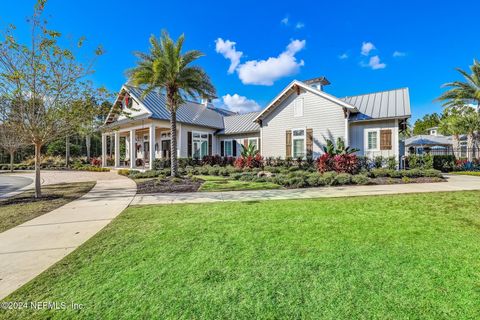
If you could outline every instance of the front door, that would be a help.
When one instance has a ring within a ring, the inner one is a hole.
[[[170,149],[171,145],[170,140],[162,140],[161,142],[161,146],[162,158],[170,158]]]

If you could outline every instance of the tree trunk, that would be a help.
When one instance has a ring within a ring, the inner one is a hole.
[[[177,145],[176,124],[176,111],[173,111],[173,107],[172,107],[170,123],[171,127],[171,176],[175,178],[178,174],[177,152]]]
[[[70,144],[69,137],[67,134],[66,139],[66,144],[65,161],[65,165],[68,169],[69,166],[70,158]]]
[[[14,151],[10,151],[10,172],[13,172],[14,170],[14,156],[15,152]]]
[[[42,144],[37,142],[36,144],[35,142],[35,198],[40,198],[41,196],[41,191],[40,174],[41,154],[41,148]]]
[[[452,145],[455,158],[458,159],[460,158],[460,149],[459,136],[458,134],[454,134],[453,136],[452,134]]]
[[[90,164],[91,156],[91,137],[88,133],[88,136],[87,134],[85,138],[86,140],[86,152],[87,160]]]
[[[474,139],[474,134],[472,133],[468,133],[467,136],[467,159],[469,162],[473,161],[473,157]]]

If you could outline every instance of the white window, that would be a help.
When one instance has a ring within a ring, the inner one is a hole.
[[[248,143],[249,147],[251,145],[255,146],[255,149],[258,150],[258,138],[250,138],[248,139]]]
[[[231,140],[225,140],[224,143],[224,156],[233,156],[233,141]]]
[[[302,98],[297,98],[294,103],[294,117],[299,117],[303,116],[304,110],[304,99]]]
[[[194,158],[198,158],[200,159],[207,155],[208,155],[208,135],[207,133],[199,132],[192,132],[193,142],[193,156]]]
[[[365,143],[366,145],[365,147],[367,151],[378,151],[379,149],[379,131],[378,129],[375,129],[371,130],[367,130],[366,133],[366,139]]]
[[[302,158],[306,156],[306,136],[305,134],[306,130],[304,129],[296,129],[292,130],[292,152],[293,158]]]

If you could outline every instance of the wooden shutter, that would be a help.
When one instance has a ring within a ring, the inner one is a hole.
[[[261,140],[262,139],[258,138],[258,142],[257,149],[260,154],[261,152]]]
[[[312,157],[313,155],[313,129],[310,128],[306,130],[306,153],[307,157]]]
[[[232,140],[232,154],[235,158],[237,155],[237,142],[236,140]]]
[[[292,134],[291,130],[287,130],[286,133],[286,157],[291,157],[292,153]]]
[[[380,130],[380,150],[391,150],[392,148],[392,130],[390,129],[382,129],[384,130]]]
[[[249,144],[248,141],[248,139],[244,139],[243,145],[245,149],[246,148],[247,148]]]
[[[221,141],[221,149],[220,147],[221,151],[221,156],[224,156],[224,141]]]
[[[192,133],[193,132],[189,131],[187,133],[187,155],[188,157],[192,157]]]
[[[212,153],[212,134],[208,134],[208,153],[211,157]]]

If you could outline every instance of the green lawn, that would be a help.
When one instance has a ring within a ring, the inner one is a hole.
[[[0,315],[4,319],[47,318],[114,319],[233,319],[316,318],[341,319],[479,319],[480,312],[480,192],[461,192],[322,199],[246,202],[130,207],[95,237],[56,265],[6,299],[10,301],[51,301],[84,304],[82,311],[9,311]]]
[[[54,185],[42,186],[42,198],[35,199],[33,190],[24,192],[8,199],[0,200],[0,232],[4,231],[18,225],[58,208],[80,197],[92,189],[96,182],[80,182],[78,183],[60,184]]]
[[[462,175],[476,176],[480,176],[480,171],[458,171],[456,172],[450,172],[451,174]]]
[[[218,176],[205,176],[201,175],[199,176],[195,176],[205,181],[199,189],[198,191],[206,191],[210,192],[219,191],[228,191],[251,190],[258,190],[277,189],[282,187],[274,183],[268,182],[261,182],[241,181],[229,178],[222,177]]]

